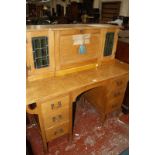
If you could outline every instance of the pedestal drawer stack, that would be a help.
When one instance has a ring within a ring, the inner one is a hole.
[[[46,102],[42,103],[41,108],[42,115],[45,132],[46,137],[47,141],[49,141],[60,136],[65,134],[68,133],[69,129],[69,96],[64,96],[55,99],[49,100]]]

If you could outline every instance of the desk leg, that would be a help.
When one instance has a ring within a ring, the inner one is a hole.
[[[43,124],[42,119],[43,118],[39,117],[39,121],[41,133],[42,138],[43,142],[44,151],[47,152],[48,152],[48,148],[46,138]]]
[[[73,137],[74,122],[75,118],[76,104],[76,102],[72,102],[72,99],[70,99],[70,104],[69,113],[69,117],[70,121],[69,122],[69,138],[68,136],[69,143],[72,143]]]
[[[102,126],[103,126],[105,121],[107,117],[107,114],[101,114],[101,118]]]

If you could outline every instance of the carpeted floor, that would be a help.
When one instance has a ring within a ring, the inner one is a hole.
[[[77,109],[75,119],[75,125],[73,135],[73,142],[70,144],[67,139],[67,135],[61,137],[53,141],[49,142],[48,149],[48,153],[44,153],[43,150],[41,138],[38,131],[37,127],[35,126],[27,129],[27,136],[32,146],[32,149],[34,153],[34,155],[66,155],[118,155],[123,151],[128,148],[129,142],[129,138],[128,129],[129,119],[128,115],[125,115],[120,112],[115,112],[109,115],[105,122],[103,126],[102,127],[100,116],[98,112],[92,106],[92,105],[87,102],[86,101],[84,105],[82,102],[78,102],[77,105]]]

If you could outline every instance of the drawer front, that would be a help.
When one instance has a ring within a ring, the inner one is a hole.
[[[64,68],[65,67],[67,68],[74,65],[79,63],[86,62],[88,63],[92,61],[97,61],[98,56],[99,58],[100,46],[100,33],[93,33],[89,30],[80,30],[84,32],[78,34],[78,33],[74,35],[64,35],[60,36],[60,50],[59,54],[60,58],[60,66]],[[83,35],[86,36],[81,38],[83,38],[88,37],[88,39],[84,39],[84,41],[78,38],[79,35]]]
[[[111,81],[112,86],[114,89],[117,88],[115,89],[120,88],[126,88],[128,80],[128,76],[126,75],[122,76],[116,78]]]
[[[68,121],[69,121],[69,108],[64,108],[62,109],[52,113],[48,113],[45,115],[43,115],[43,119],[45,128],[49,128],[53,126],[55,126],[63,122]]]
[[[53,114],[51,113],[61,109],[65,107],[69,107],[69,96],[63,96],[65,97],[61,97],[54,99],[48,100],[47,102],[43,103],[42,102],[41,109],[43,116],[50,114]]]
[[[52,140],[65,134],[69,132],[69,123],[67,122],[63,124],[62,124],[59,126],[52,128],[46,129],[45,131],[47,142]]]
[[[116,110],[120,108],[121,108],[122,103],[123,101],[124,95],[121,96],[114,99],[109,100],[106,106],[106,112],[111,112]]]

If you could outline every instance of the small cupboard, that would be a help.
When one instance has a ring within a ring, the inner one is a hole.
[[[116,49],[117,45],[118,35],[119,29],[110,28],[105,30],[103,28],[102,30],[103,44],[102,49],[102,53],[101,51],[102,56],[102,60],[106,60],[113,59],[115,56]]]
[[[36,25],[32,27],[30,26],[27,27],[26,39],[27,43],[26,45],[27,49],[27,62],[26,66],[27,70],[27,79],[31,81],[32,80],[40,79],[46,77],[50,77],[54,76],[61,75],[86,69],[93,68],[99,65],[102,61],[111,59],[115,57],[115,53],[119,27],[110,25],[101,25],[97,26],[89,25],[60,25],[56,26],[39,26],[39,29]]]
[[[26,43],[27,49],[27,66],[26,64],[27,69],[27,73],[30,80],[32,80],[36,78],[36,77],[40,78],[44,76],[53,75],[54,75],[55,64],[54,51],[54,32],[49,30],[50,31],[46,30],[47,31],[31,31],[27,32],[26,38],[27,44]]]

